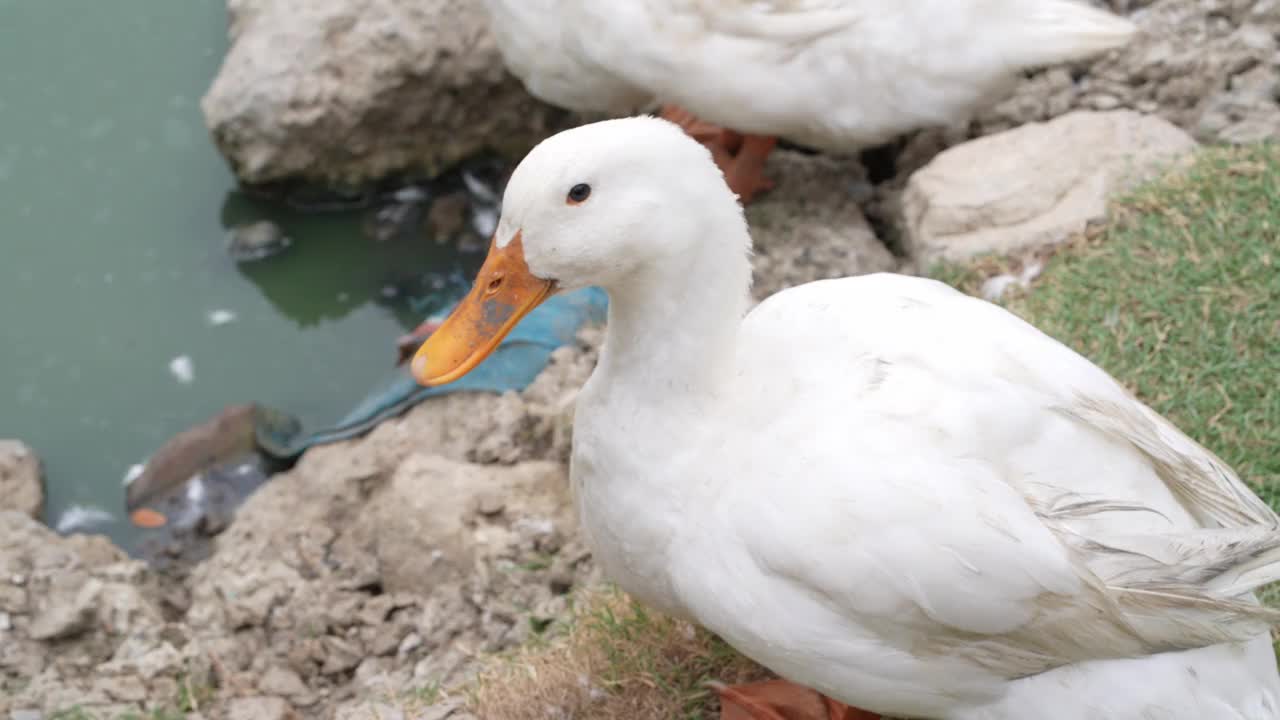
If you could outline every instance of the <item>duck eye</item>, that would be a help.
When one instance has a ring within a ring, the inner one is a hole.
[[[503,283],[504,277],[502,274],[496,274],[488,284],[487,289],[489,293],[495,292],[500,288]]]
[[[567,198],[570,204],[579,204],[583,202],[590,196],[591,188],[588,184],[580,183],[575,185],[569,190]]]

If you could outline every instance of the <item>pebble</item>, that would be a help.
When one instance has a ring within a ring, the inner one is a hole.
[[[416,633],[410,633],[402,640],[397,650],[397,656],[403,656],[407,655],[424,644],[421,636]]]

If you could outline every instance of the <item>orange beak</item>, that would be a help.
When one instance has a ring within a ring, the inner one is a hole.
[[[504,249],[491,242],[487,258],[480,270],[472,289],[439,328],[419,347],[412,360],[411,369],[416,380],[425,387],[446,384],[464,376],[491,354],[518,322],[554,292],[555,282],[534,277],[525,261],[521,235],[518,231]]]

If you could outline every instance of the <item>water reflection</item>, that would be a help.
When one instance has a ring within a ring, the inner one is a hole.
[[[406,328],[415,325],[426,315],[438,311],[463,294],[483,258],[487,237],[493,231],[505,170],[491,158],[480,158],[432,182],[409,183],[370,196],[354,210],[355,200],[310,199],[307,203],[292,202],[294,209],[282,210],[280,205],[235,189],[226,193],[219,220],[228,234],[252,224],[270,220],[289,238],[306,238],[265,259],[236,263],[237,270],[281,313],[304,329],[342,318],[369,302],[386,309]]]

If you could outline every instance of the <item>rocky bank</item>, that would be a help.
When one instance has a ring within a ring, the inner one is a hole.
[[[68,710],[106,719],[158,708],[216,718],[357,717],[379,702],[392,705],[458,680],[473,656],[514,646],[566,616],[569,590],[598,579],[578,533],[568,493],[567,466],[573,399],[592,368],[603,333],[588,327],[577,345],[559,349],[537,381],[519,395],[459,394],[430,400],[358,440],[316,448],[249,498],[217,541],[212,557],[184,572],[159,574],[98,537],[60,537],[22,513],[6,512],[0,521],[0,713],[31,712],[46,718]],[[840,202],[847,187],[864,181],[859,169],[817,157],[784,152],[773,165],[783,189],[750,210],[759,228],[757,297],[790,284],[828,276],[897,268],[898,262],[874,236],[856,204]]]
[[[428,401],[358,440],[316,448],[248,499],[204,563],[162,575],[97,537],[59,537],[29,517],[37,502],[7,491],[33,467],[19,452],[0,457],[0,717],[123,717],[152,710],[203,718],[402,718],[410,706],[423,718],[461,717],[453,704],[432,703],[439,689],[465,677],[472,657],[525,642],[565,616],[572,588],[599,580],[571,512],[566,465],[575,393],[592,368],[603,333],[587,328],[523,394],[449,396]],[[861,161],[779,150],[768,168],[779,187],[748,210],[755,241],[755,298],[807,280],[885,270],[915,272],[936,260],[987,252],[1042,253],[1104,216],[1107,197],[1176,162],[1200,141],[1249,141],[1277,135],[1280,2],[1212,0],[1116,1],[1145,31],[1133,46],[1086,67],[1050,69],[1029,77],[1012,97],[963,128],[921,132]],[[230,0],[232,49],[204,105],[215,140],[243,180],[256,183],[295,179],[354,182],[415,168],[429,172],[487,145],[532,143],[567,120],[533,100],[504,72],[475,4],[456,0]]]

